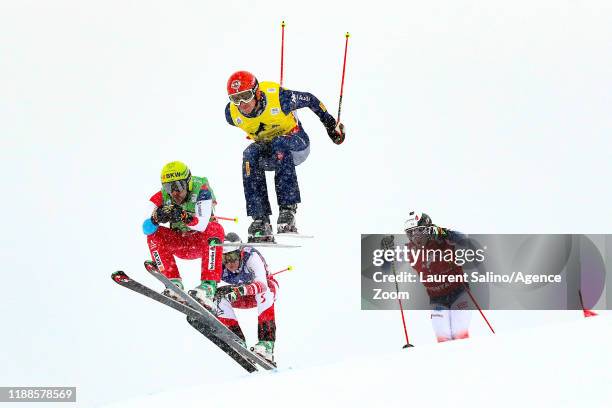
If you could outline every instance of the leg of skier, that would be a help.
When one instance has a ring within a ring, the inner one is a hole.
[[[468,309],[470,300],[467,292],[463,292],[453,303],[450,310],[451,334],[453,340],[469,338],[469,330],[468,330],[471,319],[472,311]]]
[[[260,241],[269,241],[273,240],[269,216],[272,214],[268,196],[264,165],[263,164],[265,157],[269,155],[269,145],[264,143],[252,143],[244,150],[243,155],[242,171],[244,192],[247,210],[247,215],[254,219],[248,230],[249,242]]]
[[[276,330],[274,306],[276,299],[278,288],[277,283],[273,280],[268,280],[268,284],[269,290],[255,296],[257,302],[258,316],[258,342],[250,349],[270,362],[274,363],[274,348],[276,337]]]
[[[147,237],[147,241],[150,251],[153,260],[157,266],[158,270],[167,277],[175,284],[182,289],[184,288],[182,281],[174,256],[180,249],[182,245],[179,234],[164,226],[160,226],[156,232]],[[180,297],[169,289],[165,289],[162,293],[166,296],[173,298],[174,300],[181,301]]]
[[[432,305],[431,319],[433,328],[438,342],[443,342],[447,341],[452,340],[452,335],[450,323],[450,310],[445,305],[437,304]]]
[[[222,268],[222,247],[212,247],[211,243],[219,243],[223,242],[224,236],[224,228],[218,223],[212,220],[201,234],[192,234],[189,238],[193,237],[190,243],[193,248],[198,248],[201,259],[201,283],[188,293],[210,310],[216,312],[216,305],[213,299],[216,291],[217,285],[221,278]]]
[[[297,210],[297,204],[301,202],[299,186],[295,167],[305,161],[309,154],[310,150],[309,137],[300,127],[298,131],[289,135],[275,138],[271,141],[273,156],[272,154],[273,165],[275,172],[275,186],[279,208],[279,214],[277,222],[277,233],[297,232],[297,228],[295,225],[295,214]]]
[[[239,337],[243,340],[243,345],[246,349],[246,340],[234,312],[233,308],[231,304],[226,298],[222,298],[218,304],[219,315],[217,317],[220,321]]]

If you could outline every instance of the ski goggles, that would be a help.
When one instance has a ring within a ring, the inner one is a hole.
[[[229,98],[231,102],[235,105],[240,105],[241,102],[246,103],[250,102],[254,99],[255,95],[255,92],[257,88],[253,89],[250,89],[233,94],[229,95]]]
[[[404,230],[409,240],[411,240],[416,237],[427,236],[429,236],[432,232],[431,227],[429,226],[418,226],[420,227],[415,227],[408,229]]]
[[[224,265],[225,264],[235,262],[240,260],[240,252],[241,251],[237,250],[236,251],[228,252],[223,254],[222,260]]]
[[[163,188],[166,193],[170,194],[174,191],[180,192],[187,189],[188,185],[188,184],[187,180],[178,180],[176,181],[169,182],[165,183],[162,183]]]

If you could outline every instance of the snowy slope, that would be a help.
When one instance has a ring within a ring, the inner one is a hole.
[[[252,405],[254,396],[267,407],[308,406],[354,406],[361,407],[428,406],[519,407],[528,406],[551,407],[607,407],[612,401],[612,355],[609,348],[612,343],[612,325],[608,318],[592,318],[498,336],[420,347],[368,357],[352,357],[334,364],[279,369],[277,372],[244,376],[223,382],[203,383],[195,387],[178,389],[110,405],[107,408],[157,407],[246,406]]]

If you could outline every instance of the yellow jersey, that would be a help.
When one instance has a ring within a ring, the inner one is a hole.
[[[279,94],[280,84],[266,81],[259,83],[259,90],[265,94],[267,104],[263,112],[256,117],[252,118],[247,117],[241,113],[236,105],[230,103],[230,114],[235,126],[239,127],[247,133],[249,140],[268,142],[276,137],[288,134],[299,124],[293,112],[286,114],[281,109]]]

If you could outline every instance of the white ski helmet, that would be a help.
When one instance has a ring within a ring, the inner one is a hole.
[[[225,244],[235,244],[237,243],[242,244],[242,240],[240,239],[240,235],[239,235],[234,232],[228,232],[223,240],[224,245]],[[238,246],[232,246],[228,245],[223,247],[223,253],[226,254],[229,252],[240,251],[241,248]]]
[[[226,234],[224,239],[223,254],[225,254],[231,252],[240,250],[242,248],[238,245],[234,246],[228,245],[227,244],[237,243],[238,244],[242,243],[242,241],[237,233],[232,232],[228,232],[230,233]]]
[[[427,214],[414,211],[410,211],[408,219],[405,222],[404,230],[407,231],[413,228],[424,226],[429,226],[433,225],[431,218]]]

